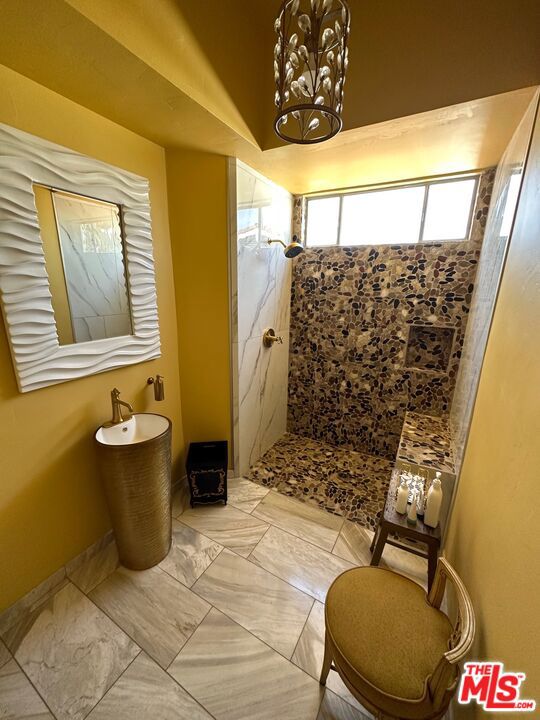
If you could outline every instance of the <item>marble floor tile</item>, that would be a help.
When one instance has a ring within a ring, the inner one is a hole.
[[[209,605],[203,600],[158,567],[143,571],[133,571],[120,567],[90,593],[89,597],[105,612],[159,664],[166,668],[209,610]]]
[[[45,599],[50,597],[66,584],[66,573],[65,568],[63,565],[59,570],[54,573],[0,614],[0,637],[8,631],[10,627],[19,622],[36,608],[42,604]]]
[[[379,564],[382,567],[387,567],[408,577],[424,587],[427,592],[427,559],[420,557],[401,549],[386,544],[383,553],[382,558]],[[424,551],[426,547],[419,545],[420,549]]]
[[[357,524],[346,521],[334,546],[333,554],[358,565],[369,565],[371,561],[370,547],[373,537],[373,532]],[[386,544],[379,566],[389,568],[409,577],[423,586],[427,589],[427,560],[401,549]]]
[[[242,477],[238,478],[229,478],[228,483],[228,501],[232,506],[244,511],[244,512],[251,513],[268,493],[269,489],[255,483]]]
[[[326,550],[331,551],[337,538],[344,519],[319,509],[275,492],[270,492],[261,502],[253,512],[254,516],[279,527],[288,532],[321,547]]]
[[[344,571],[355,566],[351,563],[338,557],[308,542],[290,534],[278,528],[271,526],[263,538],[250,555],[249,559],[302,591],[309,594],[324,603],[328,589],[335,578]]]
[[[0,719],[5,720],[54,720],[53,716],[48,710],[45,704],[15,661],[11,660],[0,669]]]
[[[292,661],[315,679],[319,680],[324,654],[324,638],[325,632],[324,605],[316,600],[314,604],[293,655]],[[361,706],[351,694],[340,678],[337,672],[332,670],[328,676],[326,687],[355,707],[361,710]]]
[[[229,505],[209,505],[195,507],[184,512],[181,516],[181,522],[200,532],[220,544],[234,551],[246,558],[264,534],[268,528],[267,523]]]
[[[182,650],[169,669],[170,674],[199,702],[218,720],[313,720],[317,717],[323,691],[318,683],[248,632],[213,608]]]
[[[107,691],[140,650],[131,639],[72,584],[68,583],[53,596],[47,599],[7,632],[4,636],[5,642],[26,674],[58,720],[82,720]]]
[[[1,639],[0,642],[0,668],[11,659],[11,655],[6,647],[2,641]]]
[[[193,591],[202,596],[210,603],[286,657],[290,658],[312,606],[313,599],[265,570],[227,550],[222,552],[193,586]]]
[[[141,653],[88,716],[88,720],[148,720],[152,717],[156,720],[211,720],[211,716],[184,690],[163,670],[150,659],[145,653]]]
[[[373,716],[352,706],[328,689],[325,693],[317,720],[371,720]]]
[[[163,570],[190,588],[221,551],[223,547],[189,527],[173,519],[172,528],[172,544],[168,555],[159,565]]]
[[[356,523],[346,520],[343,525],[335,545],[332,552],[336,555],[350,562],[360,566],[370,565],[371,559],[370,545],[373,537],[373,532]]]
[[[181,514],[190,507],[190,495],[188,483],[186,478],[182,478],[174,489],[172,500],[172,514],[173,518],[177,518]]]
[[[97,548],[93,547],[89,549],[91,552],[88,557],[80,556],[70,563],[66,564],[66,571],[69,578],[81,591],[87,594],[116,569],[119,563],[117,548],[116,543],[110,535],[106,535],[103,540]]]

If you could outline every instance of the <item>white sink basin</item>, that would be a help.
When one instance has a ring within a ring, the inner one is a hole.
[[[95,435],[96,440],[103,445],[113,445],[117,446],[138,444],[157,437],[167,431],[170,424],[169,419],[161,415],[148,413],[136,413],[127,421],[108,427],[104,425],[98,429]]]

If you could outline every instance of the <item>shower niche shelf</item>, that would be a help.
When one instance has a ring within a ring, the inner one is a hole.
[[[410,325],[406,353],[406,367],[410,369],[419,370],[435,373],[446,373],[451,359],[455,333],[455,328],[450,326],[418,325]]]

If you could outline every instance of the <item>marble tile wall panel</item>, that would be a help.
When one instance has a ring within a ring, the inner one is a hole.
[[[292,262],[285,258],[282,246],[278,244],[268,245],[267,239],[279,239],[286,243],[290,242],[291,230],[292,197],[288,193],[242,164],[236,163],[236,212],[232,219],[233,234],[231,252],[231,262],[234,266],[231,274],[233,361],[233,399],[234,453],[235,470],[238,475],[245,474],[254,462],[286,431],[287,416],[288,344],[290,316],[290,293],[292,270]],[[283,345],[265,349],[262,343],[263,332],[271,326],[283,340]]]
[[[237,472],[241,475],[245,474],[260,456],[261,430],[261,369],[263,353],[273,352],[274,348],[270,349],[264,348],[261,337],[254,337],[237,343],[238,371],[238,401],[237,442],[239,454]]]
[[[438,416],[448,414],[456,379],[495,171],[489,169],[481,177],[470,240],[466,242],[411,245],[307,248],[294,264],[291,300],[288,430],[318,440],[393,459],[398,448],[401,425],[407,409]],[[445,357],[445,368],[409,369],[407,361],[407,343],[411,325],[442,326],[442,332],[453,336],[452,349]],[[301,203],[295,198],[294,219],[296,228],[301,226]]]
[[[456,468],[459,473],[462,461],[490,327],[514,215],[538,99],[538,92],[526,112],[504,153],[496,172],[489,211],[484,213],[485,232],[465,336],[463,348],[450,415],[454,439]]]

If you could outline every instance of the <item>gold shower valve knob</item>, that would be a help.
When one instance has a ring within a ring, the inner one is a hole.
[[[268,328],[263,335],[263,343],[265,347],[272,347],[274,343],[283,344],[283,340],[281,336],[276,336],[274,328]]]

